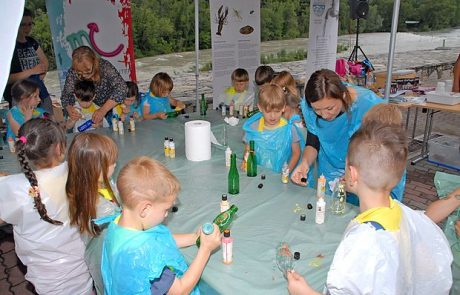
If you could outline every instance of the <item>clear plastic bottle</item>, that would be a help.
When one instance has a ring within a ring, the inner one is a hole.
[[[232,151],[230,147],[228,146],[225,151],[225,161],[226,167],[230,167],[231,163],[231,157]]]
[[[282,183],[287,184],[289,181],[289,174],[290,172],[289,167],[286,161],[283,165],[282,170],[281,179]]]
[[[222,240],[222,244],[223,262],[225,264],[231,264],[233,261],[232,257],[233,255],[233,239],[230,235],[230,231],[229,229],[225,229],[224,232]]]
[[[118,132],[118,122],[117,117],[115,114],[112,118],[112,127],[114,132]]]
[[[333,214],[337,215],[341,215],[345,213],[346,209],[346,196],[345,185],[343,181],[340,181],[336,186],[336,187],[333,193],[331,210]]]
[[[284,242],[281,242],[278,246],[276,252],[276,262],[279,269],[280,269],[284,276],[286,276],[288,272],[292,270],[293,268],[293,255],[290,249],[288,244]]]
[[[318,178],[317,185],[317,198],[323,198],[325,197],[326,179],[323,174]]]
[[[169,157],[171,158],[175,158],[175,144],[173,138],[170,138],[169,141]]]
[[[167,137],[165,137],[164,146],[164,153],[165,157],[169,157],[169,138]]]

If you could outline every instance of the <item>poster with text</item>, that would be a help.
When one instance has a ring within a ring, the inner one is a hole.
[[[339,10],[339,0],[311,0],[310,5],[309,39],[308,42],[308,53],[306,67],[306,82],[314,71],[324,68],[334,70],[335,69],[337,45]]]
[[[213,108],[216,108],[222,101],[222,95],[226,88],[231,87],[231,75],[234,70],[241,67],[249,72],[249,90],[253,91],[254,72],[260,64],[260,0],[254,0],[250,1],[244,0],[210,0],[210,15],[211,25],[212,47],[213,87]]]
[[[90,46],[100,57],[109,61],[115,66],[125,80],[136,80],[132,26],[131,9],[130,0],[47,0],[46,3],[51,29],[54,49],[60,84],[62,90],[67,72],[71,66],[71,56],[74,49],[83,45]]]

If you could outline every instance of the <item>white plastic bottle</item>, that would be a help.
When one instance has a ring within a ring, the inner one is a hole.
[[[227,196],[228,195],[224,194],[223,193],[220,205],[220,208],[221,212],[227,211],[230,207],[230,202],[229,204]]]
[[[165,137],[164,146],[164,153],[165,157],[169,157],[169,138],[167,137]]]
[[[226,110],[227,112],[226,108],[227,108],[225,104],[222,104],[222,106],[221,113],[224,118],[226,115]]]
[[[323,224],[325,219],[325,213],[326,203],[324,199],[325,198],[319,198],[316,203],[316,209],[315,222],[318,224]]]
[[[325,194],[326,180],[324,176],[325,175],[321,175],[318,179],[317,184],[317,198],[323,198],[324,200]]]
[[[175,158],[175,144],[173,138],[170,138],[169,143],[169,157],[171,158]]]
[[[232,101],[229,106],[229,116],[232,117],[234,116],[234,102]]]
[[[8,143],[9,147],[11,153],[15,153],[15,140],[14,142],[13,138],[9,137],[8,139]]]
[[[116,117],[114,115],[112,118],[112,127],[114,132],[118,132],[118,121]]]
[[[289,181],[289,171],[290,173],[289,167],[286,161],[283,165],[282,170],[281,179],[282,183],[287,184]]]
[[[135,120],[133,116],[134,115],[131,115],[129,121],[130,127],[130,131],[133,132],[135,131]]]
[[[118,125],[118,131],[120,135],[123,135],[124,134],[124,130],[123,121],[122,122],[121,118],[119,118]]]
[[[227,147],[225,151],[225,161],[226,167],[230,167],[231,162],[231,158],[232,150],[231,151],[230,147]]]

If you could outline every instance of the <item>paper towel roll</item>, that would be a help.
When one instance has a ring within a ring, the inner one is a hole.
[[[211,126],[210,122],[201,120],[196,120],[194,121],[190,121],[185,123],[185,150],[186,158],[190,161],[203,161],[211,159]]]

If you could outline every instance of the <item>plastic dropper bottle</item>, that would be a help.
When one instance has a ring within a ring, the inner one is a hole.
[[[224,234],[222,239],[222,243],[223,263],[226,264],[231,264],[233,260],[232,258],[233,254],[233,239],[230,235],[230,231],[231,230],[227,229],[225,231],[224,229]]]
[[[220,207],[221,212],[225,212],[226,211],[230,208],[230,203],[229,205],[228,199],[226,194],[222,194],[221,200]]]

